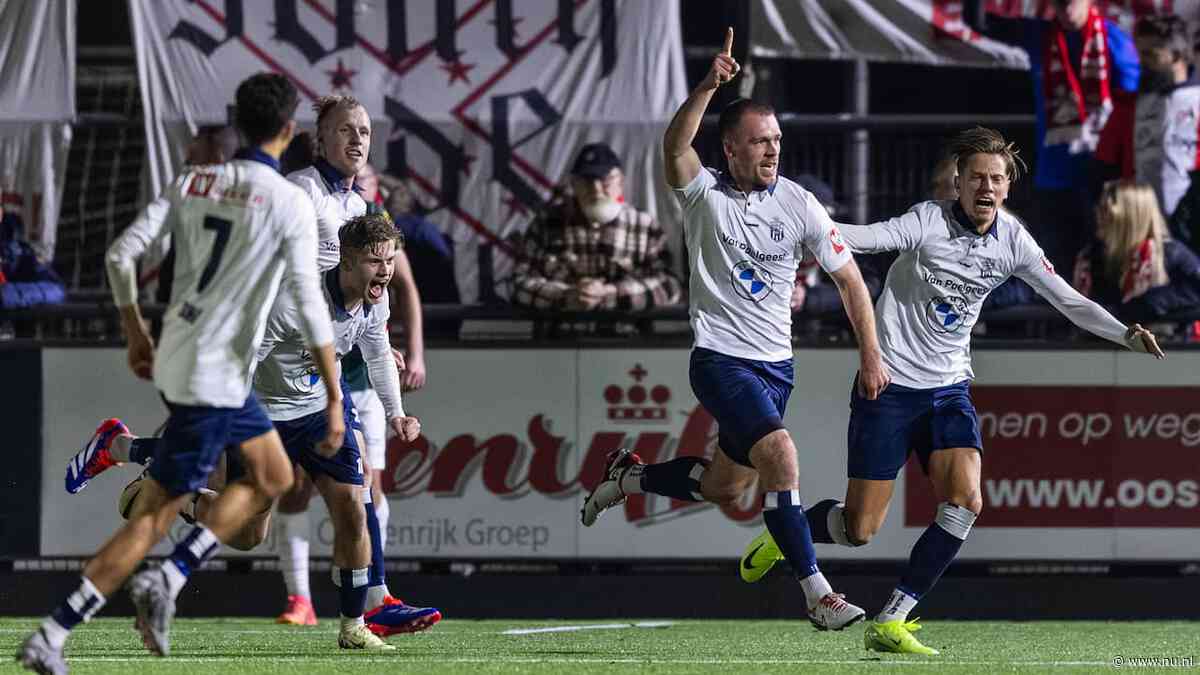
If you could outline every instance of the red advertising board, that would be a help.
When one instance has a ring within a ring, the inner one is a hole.
[[[1200,387],[1170,387],[977,386],[972,389],[984,443],[982,494],[984,509],[975,527],[1198,527],[1200,517]],[[915,527],[930,523],[936,499],[915,458],[905,469],[906,494],[905,525]]]

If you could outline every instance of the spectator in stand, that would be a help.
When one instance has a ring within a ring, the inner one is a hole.
[[[429,303],[456,304],[461,301],[455,277],[455,264],[452,242],[431,221],[424,217],[408,186],[398,178],[384,175],[377,179],[382,186],[383,206],[392,217],[395,224],[405,237],[405,250],[410,260],[416,284],[424,301]]]
[[[19,215],[11,211],[6,212],[0,203],[0,309],[22,309],[41,305],[60,304],[65,301],[65,286],[55,271],[48,265],[39,260],[33,246],[24,240],[24,225]]]
[[[595,143],[583,146],[572,167],[569,180],[570,194],[552,201],[526,231],[514,273],[513,304],[526,307],[565,310],[611,309],[635,311],[681,302],[682,285],[671,269],[664,231],[650,214],[643,212],[624,202],[624,177],[619,158],[607,144]]]
[[[1074,287],[1100,304],[1119,308],[1121,314],[1148,320],[1179,311],[1200,307],[1200,258],[1184,245],[1170,238],[1153,189],[1148,183],[1119,180],[1105,183],[1096,211],[1098,236],[1095,241],[1078,254],[1074,272]]]
[[[1053,20],[984,18],[983,12],[965,13],[978,30],[994,38],[1021,46],[1029,56],[1037,121],[1038,152],[1034,178],[1035,202],[1033,232],[1052,262],[1065,267],[1094,232],[1091,216],[1094,195],[1089,195],[1092,154],[1113,107],[1114,98],[1133,95],[1138,86],[1138,54],[1131,37],[1112,20],[1103,17],[1093,0],[1050,0],[1055,13]]]
[[[1146,15],[1136,23],[1134,37],[1141,63],[1139,89],[1135,99],[1119,98],[1113,112],[1102,132],[1096,152],[1098,185],[1116,178],[1134,179],[1151,185],[1158,197],[1163,214],[1170,218],[1191,183],[1190,172],[1197,170],[1197,142],[1200,138],[1197,121],[1200,117],[1200,80],[1187,76],[1193,50],[1185,21],[1174,15]]]

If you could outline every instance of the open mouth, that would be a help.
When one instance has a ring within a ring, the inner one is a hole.
[[[980,197],[975,200],[975,206],[979,209],[991,209],[995,208],[995,202],[992,198],[986,197]]]
[[[346,151],[347,156],[357,159],[359,159],[363,157],[361,150],[356,148],[351,148]]]
[[[367,290],[368,298],[373,302],[379,301],[382,297],[387,285],[387,281],[372,281],[369,285]]]

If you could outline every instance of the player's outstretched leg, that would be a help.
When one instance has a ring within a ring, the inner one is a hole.
[[[680,457],[666,462],[648,465],[643,463],[638,455],[623,447],[608,455],[602,480],[587,497],[581,510],[581,521],[584,526],[592,526],[604,511],[625,501],[627,494],[653,493],[685,501],[701,502],[705,500],[701,492],[701,478],[708,465],[708,460],[692,456]]]
[[[861,545],[850,543],[846,536],[844,518],[844,505],[836,499],[827,499],[819,502],[804,511],[813,543],[833,543],[849,546]],[[769,530],[765,529],[746,546],[739,565],[739,573],[742,580],[748,583],[755,583],[765,576],[783,556]]]
[[[929,472],[938,494],[943,500],[938,506],[934,521],[913,545],[907,570],[881,612],[868,627],[864,640],[868,650],[905,653],[934,654],[939,652],[920,643],[911,634],[920,626],[914,621],[909,621],[908,616],[922,597],[930,591],[956,556],[982,508],[980,485],[981,459],[977,448],[955,448],[933,451],[929,463]]]
[[[367,627],[373,634],[383,637],[403,633],[415,633],[430,628],[443,618],[441,612],[437,608],[409,606],[400,599],[392,596],[387,585],[382,530],[370,488],[363,488],[366,525],[371,547],[371,563],[369,569],[365,619]]]

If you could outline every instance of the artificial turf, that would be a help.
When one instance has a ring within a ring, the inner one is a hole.
[[[840,632],[818,632],[802,621],[674,621],[659,627],[637,626],[645,621],[499,620],[446,620],[424,633],[390,637],[397,650],[383,655],[338,650],[336,643],[336,621],[325,619],[319,627],[281,627],[265,619],[178,619],[172,628],[170,657],[158,659],[145,652],[129,618],[100,618],[78,629],[67,645],[68,664],[75,673],[348,673],[377,673],[389,668],[434,669],[439,675],[459,673],[660,673],[801,671],[806,672],[855,673],[880,671],[956,673],[975,672],[1113,671],[1118,656],[1123,670],[1139,670],[1133,659],[1164,658],[1176,661],[1142,664],[1163,667],[1200,667],[1200,622],[926,622],[918,638],[942,652],[940,656],[907,656],[864,651],[862,624]],[[0,618],[0,646],[11,656],[38,620],[31,618]],[[505,630],[589,625],[590,629],[511,635]],[[16,672],[12,661],[6,661],[0,672]]]

